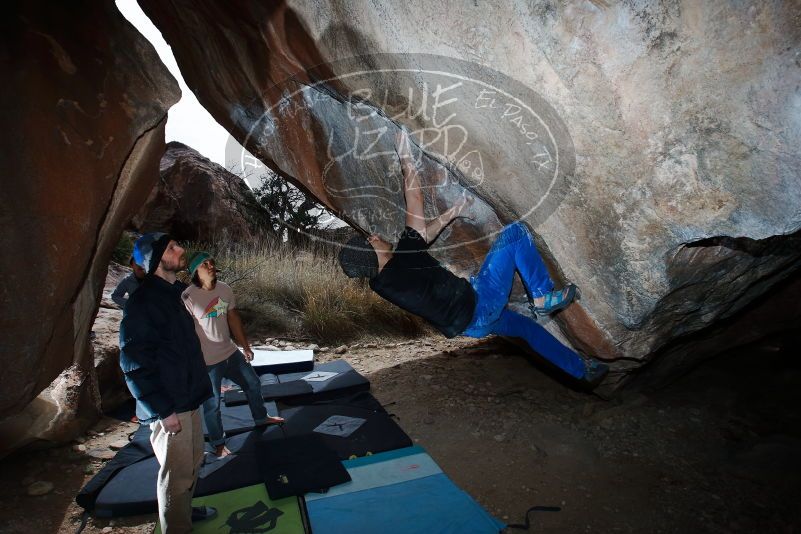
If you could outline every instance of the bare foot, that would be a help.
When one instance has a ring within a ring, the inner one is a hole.
[[[214,454],[218,457],[222,458],[227,456],[231,454],[231,452],[224,444],[216,447],[215,450]]]

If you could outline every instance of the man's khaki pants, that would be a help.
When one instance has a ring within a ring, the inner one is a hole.
[[[192,528],[191,513],[191,502],[195,485],[203,458],[204,447],[202,426],[199,408],[190,412],[177,413],[182,428],[181,432],[170,436],[159,420],[150,424],[151,432],[150,440],[156,457],[160,465],[157,481],[157,493],[159,520],[163,534],[179,534],[191,532]]]

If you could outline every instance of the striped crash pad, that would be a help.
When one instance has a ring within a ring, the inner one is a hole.
[[[413,446],[343,462],[353,481],[330,488],[324,494],[308,493],[305,498],[310,525],[314,534],[407,534],[415,533],[490,534],[499,532],[506,526],[491,516],[465,492],[456,486],[421,447]]]

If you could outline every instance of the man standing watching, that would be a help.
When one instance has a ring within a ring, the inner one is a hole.
[[[203,415],[208,432],[210,444],[214,447],[216,456],[226,456],[231,453],[225,446],[225,439],[220,410],[222,379],[229,378],[241,387],[247,397],[255,426],[283,423],[283,418],[268,415],[262,398],[260,380],[250,363],[253,357],[241,319],[236,309],[235,297],[230,286],[218,280],[215,260],[206,252],[198,252],[192,259],[189,268],[193,283],[183,293],[184,304],[195,320],[195,325],[214,395],[203,404]],[[231,338],[231,333],[242,348],[241,352]]]
[[[194,324],[182,303],[180,296],[186,285],[176,281],[176,272],[186,267],[185,250],[164,233],[148,233],[139,238],[134,245],[133,259],[146,273],[144,280],[125,306],[120,331],[120,363],[129,389],[137,402],[137,415],[141,423],[149,423],[152,432],[150,440],[160,467],[157,480],[158,513],[162,532],[166,534],[186,533],[192,531],[192,521],[213,518],[217,511],[207,507],[192,509],[191,501],[203,456],[204,447],[202,426],[198,408],[212,394]]]

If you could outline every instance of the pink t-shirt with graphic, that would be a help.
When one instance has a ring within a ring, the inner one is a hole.
[[[213,290],[206,290],[192,284],[183,292],[182,297],[185,305],[195,320],[196,331],[199,338],[206,365],[213,365],[225,360],[238,349],[232,339],[228,323],[228,311],[235,309],[235,298],[230,286],[218,280]]]

